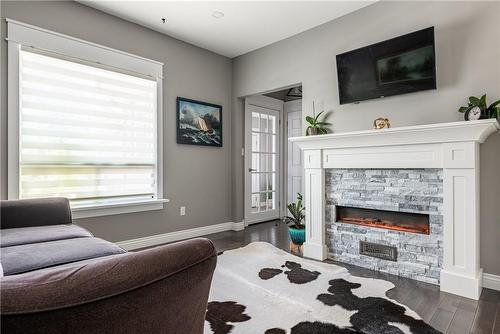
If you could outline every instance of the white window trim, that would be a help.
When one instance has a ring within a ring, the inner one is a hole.
[[[72,218],[76,219],[94,217],[120,214],[138,212],[155,210],[159,210],[163,209],[164,203],[168,203],[170,201],[167,199],[157,199],[155,200],[151,200],[132,202],[125,203],[107,204],[103,204],[88,206],[84,206],[72,208]]]
[[[8,72],[7,76],[8,84],[8,162],[7,166],[8,176],[8,199],[19,199],[19,54],[21,46],[33,48],[62,55],[89,63],[94,63],[98,66],[108,67],[124,73],[138,74],[153,78],[157,83],[157,158],[156,171],[157,199],[142,201],[118,203],[108,203],[76,207],[72,209],[74,219],[163,209],[163,205],[169,201],[163,198],[163,90],[163,63],[138,56],[41,28],[7,18],[8,66]]]

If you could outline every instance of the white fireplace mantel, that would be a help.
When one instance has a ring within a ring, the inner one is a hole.
[[[392,128],[388,129],[350,132],[314,136],[289,138],[303,150],[304,164],[306,220],[306,241],[304,245],[304,256],[320,260],[326,259],[327,255],[325,228],[325,169],[332,168],[438,168],[443,169],[443,218],[444,224],[443,247],[444,257],[440,280],[441,290],[477,300],[481,292],[482,272],[480,264],[479,232],[480,228],[479,209],[479,145],[485,141],[488,136],[497,131],[500,127],[496,119],[478,120]]]

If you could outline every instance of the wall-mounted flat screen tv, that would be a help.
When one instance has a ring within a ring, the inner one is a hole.
[[[436,89],[435,49],[434,36],[434,27],[425,29],[341,54],[336,55],[340,104],[354,103],[365,100],[402,94],[425,90]]]

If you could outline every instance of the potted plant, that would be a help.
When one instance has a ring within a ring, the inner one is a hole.
[[[290,216],[285,216],[282,220],[288,227],[289,232],[292,242],[297,245],[302,245],[305,241],[305,226],[303,222],[305,216],[304,212],[305,208],[303,205],[303,198],[302,194],[298,193],[297,196],[297,203],[291,203],[287,206]]]
[[[481,119],[488,118],[500,118],[500,107],[496,106],[500,104],[500,99],[494,102],[488,106],[486,100],[486,94],[485,94],[479,98],[474,96],[469,97],[467,106],[463,106],[458,109],[459,112],[464,113],[465,120]]]
[[[332,123],[325,122],[326,114],[325,117],[321,120],[318,118],[325,112],[323,111],[321,112],[317,115],[315,115],[315,106],[313,101],[313,116],[306,116],[305,120],[309,124],[306,130],[306,136],[313,135],[324,134],[328,133],[327,125],[328,126],[332,125],[330,124]]]

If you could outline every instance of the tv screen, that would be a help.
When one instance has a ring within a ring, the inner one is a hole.
[[[370,99],[402,94],[425,90],[436,89],[435,53],[434,38],[434,27],[425,29],[341,54],[336,56],[340,104],[352,103]]]

